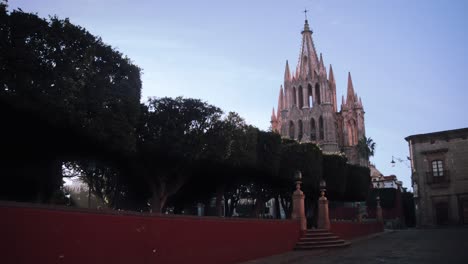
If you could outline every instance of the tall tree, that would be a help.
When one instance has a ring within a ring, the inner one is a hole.
[[[363,157],[364,161],[365,159],[366,165],[368,165],[370,156],[371,157],[374,156],[375,152],[376,144],[371,137],[364,137],[359,140],[358,143],[358,152],[362,159]]]
[[[62,183],[61,170],[62,162],[72,158],[87,156],[108,157],[121,160],[135,151],[135,127],[138,116],[141,85],[140,76],[140,69],[124,56],[81,27],[73,24],[67,19],[52,18],[48,20],[40,18],[36,15],[17,10],[10,13],[2,3],[0,11],[0,118],[4,121],[0,135],[1,150],[7,158],[0,162],[8,180],[5,188],[0,187],[0,197],[7,199],[48,202],[54,192],[58,191]],[[26,185],[32,186],[27,195],[9,192],[11,185]],[[31,169],[18,170],[18,166]]]
[[[168,98],[150,98],[145,106],[143,105],[141,121],[138,127],[138,142],[139,170],[149,187],[151,195],[151,207],[154,212],[161,212],[168,198],[175,193],[187,182],[191,175],[194,163],[204,158],[207,153],[208,134],[214,129],[222,114],[220,109],[196,99],[187,99],[178,97],[174,99]]]

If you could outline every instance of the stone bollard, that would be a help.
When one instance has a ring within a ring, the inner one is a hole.
[[[360,205],[359,202],[356,206],[357,210],[357,222],[360,223],[362,222],[362,214]]]
[[[330,223],[329,214],[328,201],[325,195],[326,188],[326,184],[324,180],[321,180],[320,184],[321,190],[321,196],[318,201],[319,204],[318,213],[317,227],[320,229],[330,229]]]
[[[383,216],[382,209],[380,203],[380,198],[381,197],[377,196],[376,201],[377,201],[376,214],[377,221],[383,223]]]
[[[300,171],[295,172],[296,185],[296,189],[292,195],[293,205],[292,216],[291,214],[292,219],[301,221],[300,222],[300,227],[301,231],[305,231],[307,228],[307,222],[305,214],[304,202],[305,196],[301,190],[300,187],[302,176]]]

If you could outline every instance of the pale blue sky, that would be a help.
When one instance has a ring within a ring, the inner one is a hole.
[[[309,22],[314,32],[313,37],[318,52],[323,53],[325,65],[332,64],[337,82],[338,103],[346,90],[347,71],[351,71],[355,90],[362,99],[366,113],[366,132],[377,144],[376,155],[372,160],[384,175],[396,174],[406,187],[410,187],[410,169],[400,162],[394,167],[390,166],[392,155],[405,159],[408,154],[408,147],[404,137],[409,135],[464,127],[468,127],[466,111],[468,71],[468,1],[416,0],[295,0],[285,1],[247,0],[225,1],[186,0],[182,1],[80,0],[9,0],[11,8],[21,7],[24,11],[37,13],[42,17],[55,14],[61,18],[69,17],[72,22],[82,26],[129,57],[143,69],[143,100],[149,96],[181,96],[200,98],[227,111],[236,111],[250,123],[262,129],[268,129],[272,106],[276,107],[279,87],[283,81],[285,60],[289,60],[291,68],[295,68],[298,58],[304,17],[302,10],[309,9]]]

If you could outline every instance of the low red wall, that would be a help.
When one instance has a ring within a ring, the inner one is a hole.
[[[369,235],[375,233],[384,232],[384,227],[382,223],[374,222],[365,222],[361,223],[353,222],[332,222],[331,225],[330,231],[344,239],[349,240]]]
[[[125,215],[84,211],[75,211],[62,209],[32,208],[0,205],[0,254],[2,263],[111,263],[205,263],[235,263],[251,259],[285,252],[293,249],[299,237],[299,223],[295,221],[233,219],[163,216],[141,214]]]
[[[358,214],[358,208],[354,207],[338,207],[336,208],[330,208],[329,211],[329,215],[330,219],[344,219],[349,220],[356,219]]]

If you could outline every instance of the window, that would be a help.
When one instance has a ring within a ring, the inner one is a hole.
[[[308,84],[308,90],[307,88],[308,96],[308,104],[309,108],[312,108],[313,104],[312,89],[312,88],[310,84]]]
[[[294,125],[293,121],[290,121],[289,124],[289,137],[292,139],[294,139],[295,133]]]
[[[293,87],[292,94],[293,102],[293,106],[297,106],[297,94],[296,89],[297,88]]]
[[[303,105],[304,101],[303,94],[303,90],[302,86],[299,86],[298,94],[298,98],[299,102],[298,101],[299,108],[303,108],[304,104]]]
[[[311,141],[315,141],[316,139],[316,126],[315,119],[313,118],[311,118],[310,123],[310,139]]]
[[[320,116],[319,121],[319,136],[320,140],[323,140],[324,138],[324,125],[322,116]]]
[[[315,95],[317,104],[321,104],[320,88],[319,84],[317,83],[315,86]]]
[[[301,141],[303,136],[303,125],[302,120],[299,120],[298,123],[298,140]]]
[[[440,160],[434,160],[436,161],[432,161],[432,173],[434,177],[439,177],[444,176],[443,167],[443,162]]]

